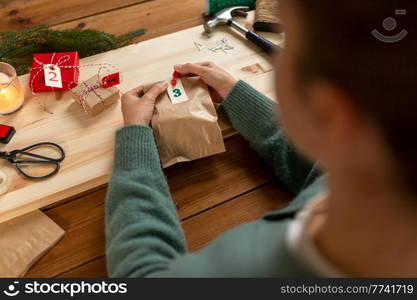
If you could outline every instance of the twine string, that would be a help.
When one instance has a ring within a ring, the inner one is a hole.
[[[275,0],[257,0],[256,5],[255,18],[255,22],[277,23],[281,22],[280,21],[279,1]]]
[[[85,89],[84,89],[78,93],[78,95],[80,98],[80,103],[85,113],[88,113],[88,105],[86,101],[86,100],[90,93],[94,93],[100,100],[104,107],[105,107],[105,103],[103,97],[99,94],[97,90],[100,88],[101,88],[101,84],[98,80],[96,83],[90,86],[85,82],[81,83],[85,86]]]

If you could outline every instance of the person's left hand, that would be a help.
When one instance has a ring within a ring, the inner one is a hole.
[[[124,121],[125,126],[130,125],[142,125],[149,126],[153,115],[155,104],[155,100],[161,93],[165,92],[168,86],[168,82],[161,82],[154,85],[148,92],[144,93],[144,89],[142,85],[129,91],[122,96],[122,110]]]

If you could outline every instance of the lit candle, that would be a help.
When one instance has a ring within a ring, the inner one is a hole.
[[[11,65],[4,63],[0,63],[0,114],[9,114],[14,112],[21,108],[24,102],[24,94],[15,70]]]

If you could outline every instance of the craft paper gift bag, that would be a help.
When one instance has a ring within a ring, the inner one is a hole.
[[[167,167],[179,162],[189,161],[225,152],[225,148],[223,138],[217,120],[217,114],[206,85],[197,77],[181,78],[185,91],[191,100],[173,105],[167,93],[163,93],[156,101],[155,111],[152,121],[152,125],[157,142],[160,156],[163,167]]]

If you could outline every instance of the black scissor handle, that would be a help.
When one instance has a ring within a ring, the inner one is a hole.
[[[57,144],[49,142],[41,142],[43,143],[38,143],[27,147],[20,150],[17,150],[10,152],[12,158],[14,163],[23,163],[30,164],[28,163],[38,164],[47,163],[45,164],[53,163],[57,163],[62,162],[65,158],[65,153],[62,147]],[[47,146],[57,149],[60,155],[58,158],[49,157],[29,152],[27,152],[28,150],[35,149],[43,146]],[[16,157],[18,155],[23,155],[33,157],[38,159],[40,160],[17,160]]]
[[[258,46],[268,54],[274,54],[279,48],[278,46],[255,32],[249,30],[246,34],[246,38]]]

